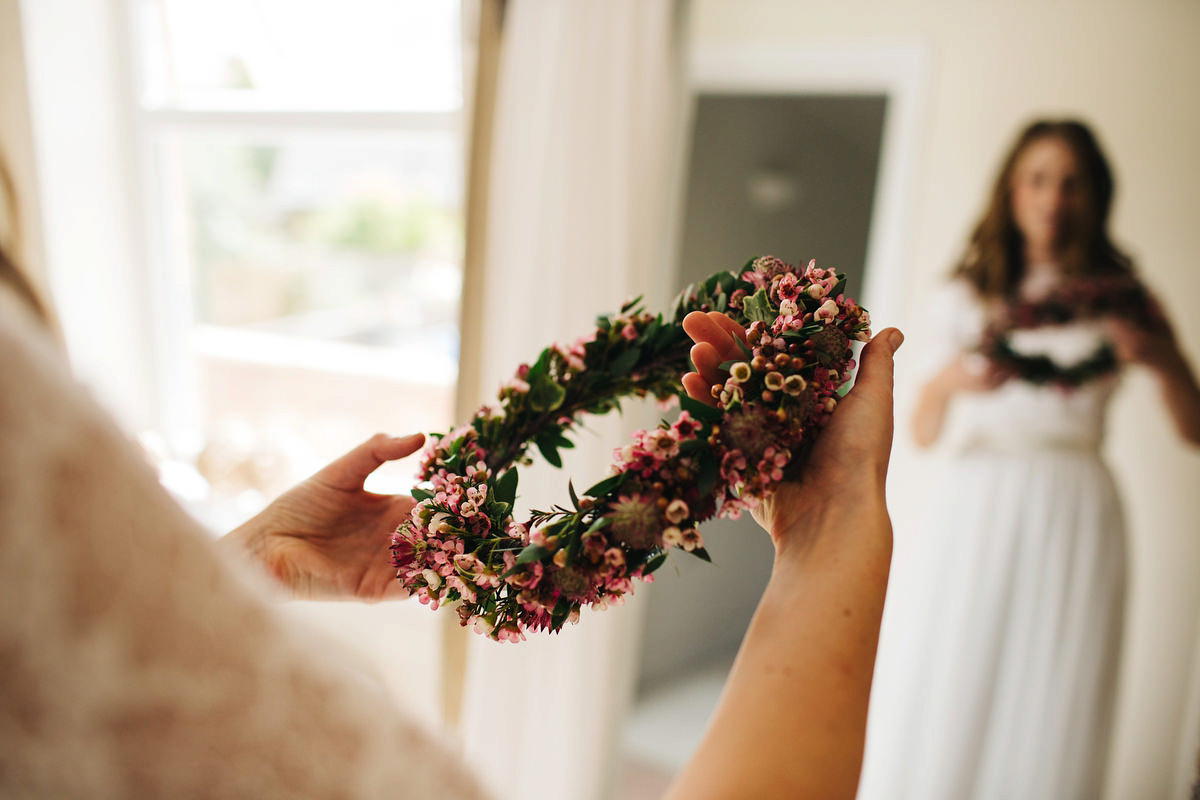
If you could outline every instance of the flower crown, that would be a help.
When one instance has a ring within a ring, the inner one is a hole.
[[[601,609],[622,601],[637,579],[648,581],[673,547],[708,560],[697,525],[717,515],[736,516],[767,498],[786,474],[793,475],[838,402],[839,392],[854,366],[851,341],[869,339],[869,315],[844,294],[845,277],[811,263],[801,270],[770,256],[752,260],[739,272],[720,273],[682,292],[669,319],[642,311],[639,298],[624,305],[618,314],[598,318],[595,332],[569,346],[546,347],[533,364],[523,364],[499,392],[498,405],[481,407],[468,425],[434,437],[424,453],[411,517],[395,531],[391,550],[398,580],[425,604],[457,603],[462,624],[500,641],[521,641],[526,631],[557,631],[586,605]],[[634,434],[632,443],[616,451],[612,474],[580,493],[568,483],[570,502],[516,522],[512,514],[518,487],[517,465],[531,463],[531,445],[550,465],[561,466],[559,450],[574,447],[568,436],[582,414],[602,414],[619,407],[621,398],[651,394],[662,401],[678,397],[684,409],[674,422]],[[723,364],[729,378],[712,388],[716,408],[690,399],[680,386],[691,343],[681,325],[688,312],[722,310],[748,329],[743,359]]]
[[[1127,319],[1142,327],[1151,328],[1165,324],[1165,319],[1159,306],[1143,285],[1130,275],[1098,278],[1078,279],[1064,283],[1047,296],[1037,301],[1011,301],[1004,306],[997,318],[985,328],[979,350],[985,356],[1018,379],[1037,385],[1047,385],[1069,390],[1116,373],[1120,365],[1111,346],[1104,342],[1091,354],[1077,363],[1065,366],[1042,354],[1025,354],[1014,349],[1011,342],[1012,334],[1017,330],[1063,325],[1110,316]]]

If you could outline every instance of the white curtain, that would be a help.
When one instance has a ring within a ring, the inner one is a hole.
[[[596,314],[616,311],[625,299],[644,294],[650,309],[663,310],[676,289],[671,261],[674,209],[677,205],[683,97],[680,50],[681,0],[510,0],[505,12],[497,88],[483,274],[466,291],[482,292],[481,386],[487,396],[523,361],[532,361],[543,346],[590,333]],[[611,611],[584,614],[580,624],[555,637],[539,633],[520,645],[500,645],[478,637],[470,643],[462,720],[465,753],[500,798],[600,799],[610,792],[619,723],[630,699],[639,617],[635,603]],[[631,429],[654,421],[648,410],[633,410],[617,418],[591,421],[561,470],[523,469],[520,492],[524,507],[543,507],[565,499],[567,476],[583,487],[604,476],[613,448],[623,445]]]
[[[1182,728],[1180,732],[1180,744],[1177,760],[1174,797],[1183,798],[1191,797],[1191,789],[1200,775],[1200,630],[1198,628],[1194,655],[1192,662],[1192,679],[1185,708]]]

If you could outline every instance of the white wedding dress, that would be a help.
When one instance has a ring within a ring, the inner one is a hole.
[[[1110,377],[1068,392],[1011,379],[993,392],[959,395],[952,404],[945,433],[951,454],[929,495],[924,524],[914,531],[898,530],[871,701],[860,800],[1067,800],[1100,798],[1108,748],[1123,617],[1126,550],[1121,508],[1112,477],[1100,454],[1106,409],[1117,380]],[[978,341],[984,314],[966,286],[955,282],[933,306],[941,317],[933,361],[939,366]],[[1095,325],[1081,324],[1027,331],[1012,343],[1017,350],[1044,352],[1065,365],[1091,354],[1101,338]]]

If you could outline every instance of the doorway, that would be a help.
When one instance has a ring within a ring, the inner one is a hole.
[[[754,256],[771,254],[796,265],[811,259],[848,274],[848,294],[861,296],[888,100],[885,94],[823,95],[700,93],[696,96],[684,195],[678,286],[689,285],[719,271],[737,268]],[[637,673],[635,706],[625,730],[626,772],[632,782],[622,800],[656,797],[695,750],[772,568],[772,550],[769,539],[750,518],[707,522],[702,531],[714,564],[680,558],[671,559],[647,594]]]

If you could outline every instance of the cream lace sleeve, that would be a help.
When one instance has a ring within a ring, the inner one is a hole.
[[[465,767],[395,708],[379,690],[354,678],[330,647],[317,645],[277,615],[256,588],[215,550],[209,537],[164,493],[138,451],[73,380],[33,323],[4,291],[0,291],[0,607],[0,795],[6,798],[430,798],[483,798]]]

